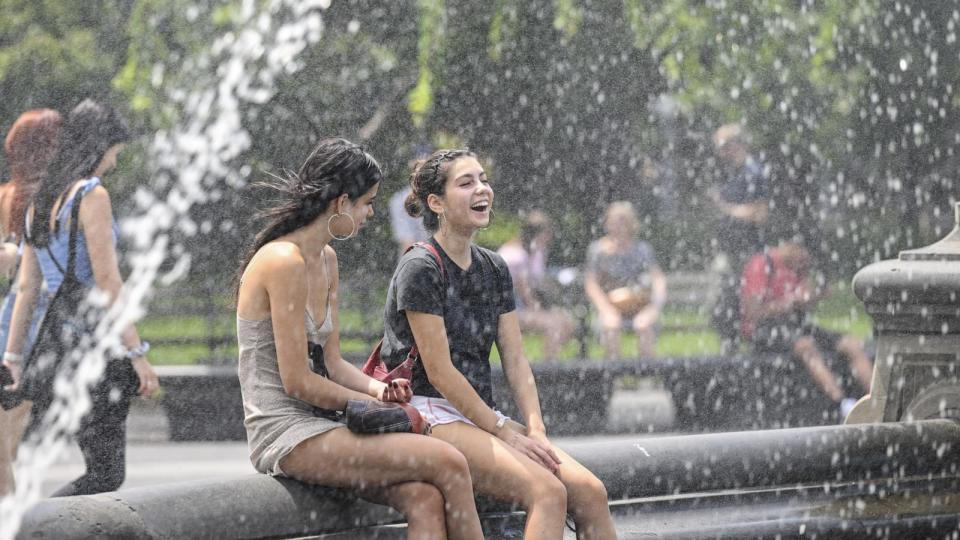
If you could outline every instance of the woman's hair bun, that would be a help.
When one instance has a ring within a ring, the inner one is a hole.
[[[423,206],[417,195],[415,188],[406,198],[404,202],[404,207],[409,216],[416,218],[423,216]]]

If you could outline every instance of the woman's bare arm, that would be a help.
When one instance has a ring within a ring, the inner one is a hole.
[[[430,383],[465,416],[485,431],[496,434],[498,430],[496,425],[499,418],[483,400],[465,377],[454,367],[450,354],[449,344],[443,318],[437,315],[407,310],[406,315],[425,370]]]
[[[547,433],[543,422],[536,383],[528,360],[523,352],[521,332],[517,313],[514,311],[500,316],[498,322],[498,332],[497,345],[505,374],[518,408],[529,433]]]
[[[387,385],[364,374],[357,367],[343,359],[340,348],[339,335],[338,299],[339,281],[338,261],[334,250],[328,246],[325,252],[326,256],[327,274],[331,280],[329,292],[330,315],[333,327],[324,347],[324,363],[331,380],[351,390],[362,393],[370,398],[379,399],[385,399],[385,393]],[[409,395],[405,401],[409,400]]]
[[[106,292],[111,305],[119,297],[123,284],[119,269],[118,257],[113,234],[113,214],[109,194],[103,186],[96,186],[81,199],[79,214],[80,223],[87,245],[93,276],[97,287]],[[135,326],[130,324],[121,335],[121,341],[126,348],[133,349],[141,344],[139,335]]]
[[[268,297],[276,348],[279,373],[285,390],[290,396],[328,410],[343,410],[348,399],[371,399],[369,395],[354,391],[314,373],[309,367],[305,319],[308,286],[306,263],[292,244],[279,243],[262,248],[270,251],[265,257],[252,261],[241,287],[263,287]]]
[[[42,277],[35,251],[29,245],[25,245],[18,277],[17,279],[18,285],[8,338],[5,348],[5,352],[21,356],[33,317],[42,284]],[[19,378],[20,369],[23,359],[18,362],[4,362],[13,374],[15,381]]]
[[[86,240],[92,271],[96,285],[99,289],[106,292],[111,305],[119,298],[123,286],[113,232],[113,217],[111,201],[106,189],[98,184],[80,200],[79,216],[80,226]],[[139,379],[138,392],[142,395],[149,395],[159,387],[157,376],[144,354],[129,359]],[[121,333],[121,342],[128,351],[140,348],[141,340],[135,325],[130,324]]]

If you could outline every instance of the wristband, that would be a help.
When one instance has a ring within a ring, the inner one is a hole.
[[[136,358],[145,356],[150,349],[150,343],[145,341],[138,346],[128,350],[124,356],[124,358],[128,360],[132,360]]]
[[[496,429],[498,430],[503,428],[503,427],[506,423],[508,419],[506,416],[500,416],[497,421],[495,425]]]
[[[4,352],[2,356],[2,361],[8,364],[15,365],[20,364],[23,358],[22,354],[18,354],[10,352]]]

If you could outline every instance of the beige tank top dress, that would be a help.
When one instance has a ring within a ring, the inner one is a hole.
[[[239,352],[238,371],[244,409],[244,423],[247,435],[251,461],[255,469],[262,473],[278,476],[286,476],[279,466],[280,461],[299,444],[308,439],[336,428],[345,427],[343,423],[323,417],[323,411],[311,404],[294,398],[285,392],[279,372],[271,318],[254,321],[243,319],[237,316],[237,329]],[[331,310],[328,291],[327,307],[323,325],[317,328],[314,318],[307,309],[305,326],[308,340],[324,347],[332,329]],[[311,363],[310,358],[304,358],[305,362]]]

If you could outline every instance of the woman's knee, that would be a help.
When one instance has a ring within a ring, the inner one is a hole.
[[[529,507],[535,505],[547,505],[556,506],[558,509],[565,510],[567,506],[567,496],[568,498],[567,486],[555,476],[544,469],[542,474],[539,473],[530,475],[525,483],[525,487],[523,495],[525,505]]]
[[[409,482],[392,487],[393,493],[389,499],[391,506],[408,518],[412,516],[434,515],[438,514],[442,516],[444,512],[445,498],[437,487],[431,484],[422,482]]]
[[[442,476],[449,475],[453,475],[469,477],[470,473],[468,462],[465,456],[454,446],[438,439],[434,439],[440,444],[432,445],[430,450],[425,457],[429,466]]]
[[[575,513],[581,508],[585,509],[589,507],[608,507],[608,494],[605,485],[594,475],[588,471],[584,471],[583,474],[578,474],[564,483],[566,487],[571,508]]]

